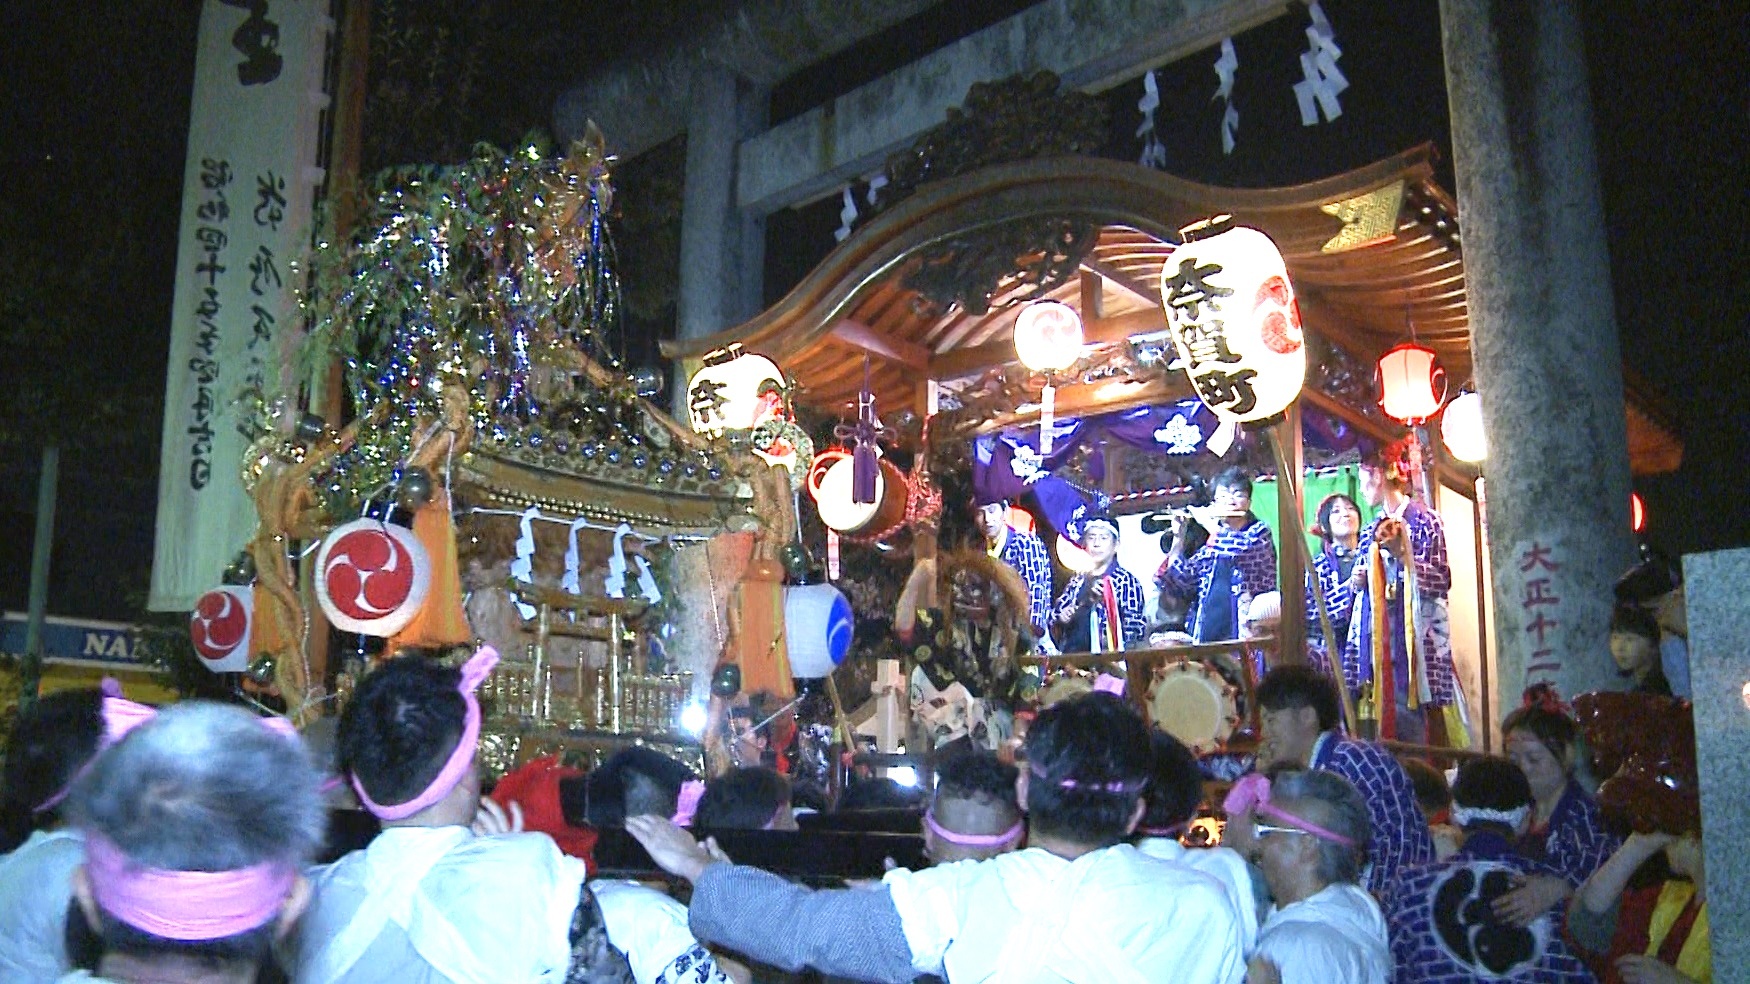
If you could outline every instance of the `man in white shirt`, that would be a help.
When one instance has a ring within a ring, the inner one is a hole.
[[[1235,841],[1247,845],[1252,861],[1262,870],[1276,906],[1261,926],[1259,942],[1250,964],[1247,984],[1386,984],[1393,979],[1393,964],[1385,921],[1377,902],[1358,883],[1369,843],[1370,820],[1360,793],[1343,776],[1321,771],[1278,772],[1273,780],[1254,773],[1238,782],[1225,803]]]
[[[1218,846],[1186,849],[1179,841],[1196,815],[1203,798],[1202,780],[1194,754],[1173,735],[1157,729],[1151,731],[1154,771],[1144,797],[1146,809],[1135,839],[1136,848],[1146,855],[1193,868],[1213,877],[1224,886],[1239,918],[1242,952],[1249,957],[1257,942],[1262,909],[1267,909],[1267,893],[1261,883],[1255,885],[1251,869],[1244,858],[1230,847]]]
[[[622,979],[665,984],[683,974],[702,983],[725,979],[686,930],[684,908],[654,890],[624,884],[589,893],[583,861],[561,854],[550,836],[519,832],[520,823],[481,801],[476,763],[480,713],[474,691],[498,659],[494,650],[482,649],[457,673],[419,655],[395,659],[362,680],[340,721],[339,740],[342,765],[363,805],[383,822],[383,831],[370,845],[312,873],[317,898],[300,927],[293,979],[300,984],[394,980],[400,984],[464,982],[561,982],[578,962],[619,964]],[[598,907],[613,952],[582,953]]]
[[[1144,812],[1140,796],[1152,766],[1147,730],[1128,704],[1108,694],[1094,692],[1043,711],[1027,735],[1027,763],[1016,789],[1029,814],[1029,847],[986,860],[966,860],[916,872],[896,869],[874,888],[813,892],[764,872],[718,861],[679,829],[655,817],[632,818],[627,825],[661,866],[696,883],[689,915],[700,938],[789,970],[805,967],[866,981],[907,982],[925,972],[959,982],[1236,984],[1243,974],[1239,922],[1225,887],[1192,868],[1148,857],[1125,842]]]
[[[252,984],[275,942],[288,931],[309,899],[310,885],[300,873],[320,843],[324,817],[318,776],[294,730],[282,719],[263,719],[236,707],[189,701],[155,716],[145,707],[125,739],[97,757],[68,799],[71,823],[84,833],[87,860],[73,875],[73,892],[80,911],[101,942],[102,953],[95,977],[79,970],[61,979],[68,982],[106,981],[143,984]]]

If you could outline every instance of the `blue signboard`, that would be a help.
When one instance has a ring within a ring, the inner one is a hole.
[[[141,665],[136,652],[136,640],[133,627],[120,623],[65,618],[48,616],[43,627],[43,654],[46,659],[57,662],[122,664]],[[26,649],[27,617],[22,613],[6,612],[0,627],[0,652],[23,654]]]

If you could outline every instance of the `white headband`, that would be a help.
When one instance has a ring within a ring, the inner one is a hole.
[[[1499,810],[1480,807],[1469,807],[1454,805],[1450,812],[1452,822],[1461,828],[1484,822],[1503,824],[1516,831],[1520,828],[1528,815],[1530,806],[1521,806],[1512,810]]]

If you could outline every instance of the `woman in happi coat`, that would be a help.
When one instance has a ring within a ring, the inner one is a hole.
[[[1578,755],[1578,728],[1551,686],[1542,683],[1525,691],[1524,705],[1509,715],[1503,724],[1507,753],[1530,781],[1534,800],[1530,829],[1515,847],[1527,857],[1544,862],[1560,873],[1562,878],[1536,877],[1497,902],[1497,912],[1522,926],[1568,897],[1620,846],[1621,840],[1607,829],[1595,799],[1575,778]]]
[[[1317,525],[1312,532],[1320,538],[1321,548],[1313,557],[1314,573],[1308,576],[1305,594],[1305,610],[1308,614],[1308,660],[1323,672],[1332,673],[1331,653],[1333,646],[1323,635],[1323,628],[1318,619],[1312,576],[1316,578],[1325,600],[1329,623],[1336,649],[1340,650],[1347,637],[1356,598],[1352,578],[1361,558],[1359,544],[1361,514],[1355,500],[1338,492],[1326,497],[1317,509]]]

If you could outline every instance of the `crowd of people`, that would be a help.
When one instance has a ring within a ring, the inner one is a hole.
[[[1484,980],[1646,982],[1711,980],[1691,734],[1670,726],[1684,706],[1663,696],[1623,694],[1582,702],[1578,717],[1544,690],[1503,722],[1508,756],[1468,756],[1444,796],[1427,792],[1383,746],[1342,733],[1335,681],[1305,665],[1276,666],[1258,685],[1263,737],[1253,766],[1212,804],[1203,762],[1116,695],[1093,692],[1042,709],[1014,763],[969,745],[942,759],[937,782],[909,823],[924,846],[916,862],[840,888],[813,887],[731,859],[707,833],[757,829],[802,838],[785,778],[764,767],[738,768],[701,784],[685,766],[648,749],[629,749],[590,773],[534,761],[484,796],[477,754],[481,713],[475,691],[498,657],[484,648],[458,668],[418,654],[390,660],[364,678],[341,715],[332,753],[320,753],[281,720],[231,706],[191,702],[158,711],[101,691],[46,696],[21,717],[5,764],[10,853],[0,857],[0,981],[359,981],[746,982],[813,973],[833,980],[1291,982],[1376,984]],[[599,838],[623,828],[670,878],[629,881],[592,874]],[[333,797],[354,798],[381,826],[361,847],[336,850],[326,808]],[[1582,737],[1614,771],[1595,799],[1585,775]],[[1188,836],[1194,820],[1225,817],[1218,846]],[[1619,840],[1605,817],[1627,821],[1636,832]],[[1453,831],[1444,852],[1430,830]]]

